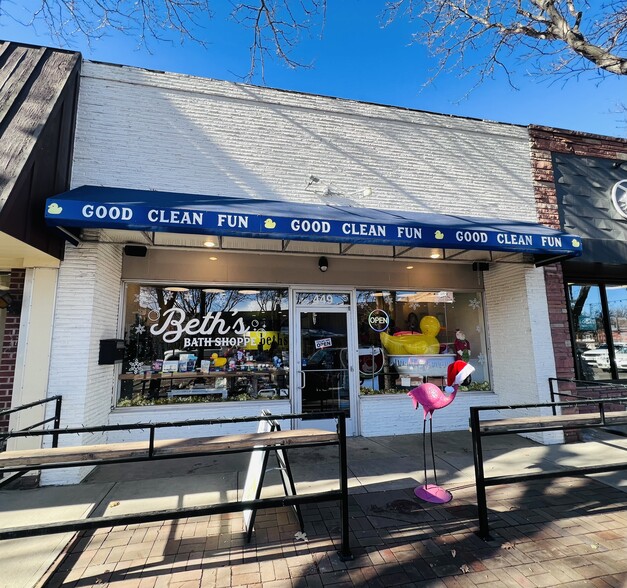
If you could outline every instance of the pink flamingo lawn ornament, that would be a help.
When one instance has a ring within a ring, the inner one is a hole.
[[[438,485],[432,435],[432,423],[434,411],[445,407],[452,403],[456,396],[459,387],[470,375],[474,371],[474,367],[463,361],[459,360],[449,365],[447,372],[447,385],[443,391],[433,383],[425,382],[407,393],[412,399],[416,410],[420,404],[424,411],[423,421],[423,448],[424,484],[413,491],[417,497],[428,502],[441,504],[449,502],[452,498],[451,493]],[[428,418],[430,425],[430,437],[431,451],[435,484],[427,484],[426,450],[426,423]]]

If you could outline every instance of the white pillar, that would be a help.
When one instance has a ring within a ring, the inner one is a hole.
[[[484,274],[486,301],[491,356],[493,389],[498,396],[497,404],[526,404],[550,402],[548,377],[556,377],[556,372],[546,290],[543,269],[523,264],[497,264],[491,264],[491,270]],[[528,436],[544,443],[562,442],[562,433],[538,433]],[[551,414],[550,409],[538,409],[535,414]]]
[[[25,274],[25,279],[21,311],[12,400],[12,408],[47,398],[47,392],[54,311],[58,272],[57,268],[27,268]],[[47,411],[45,404],[11,415],[9,426],[11,430],[22,429],[42,421]],[[8,450],[39,448],[43,440],[37,437],[9,438]]]
[[[66,257],[60,267],[50,370],[49,395],[63,395],[61,427],[99,426],[108,424],[114,391],[116,386],[114,365],[98,365],[99,343],[101,339],[115,338],[117,333],[121,286],[122,246],[108,243],[84,243],[77,247],[66,246]],[[89,472],[92,468],[74,468],[43,471],[41,478],[42,485],[76,483]],[[86,445],[107,441],[104,434],[87,434],[79,437],[75,435],[60,437],[59,446]]]

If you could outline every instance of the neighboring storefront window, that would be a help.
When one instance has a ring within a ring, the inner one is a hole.
[[[627,379],[627,286],[617,285],[581,284],[569,283],[568,288],[569,301],[571,316],[577,377],[584,380],[595,381],[618,379]]]
[[[126,291],[125,334],[125,351],[120,389],[119,406],[159,404],[182,402],[208,402],[267,398],[274,399],[289,397],[288,293],[285,289],[161,286],[129,284]]]
[[[490,390],[487,366],[482,292],[469,293],[448,291],[427,292],[409,291],[359,291],[357,303],[359,350],[359,365],[362,393],[401,392],[426,380],[444,383],[448,365],[457,359],[462,359],[475,367],[471,382],[463,390]]]

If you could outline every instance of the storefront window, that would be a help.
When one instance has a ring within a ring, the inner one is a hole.
[[[490,390],[486,353],[482,294],[478,292],[467,293],[447,291],[427,292],[405,291],[359,291],[357,304],[359,347],[359,365],[362,393],[401,392],[428,380],[444,385],[448,365],[457,359],[463,359],[475,367],[471,382],[461,390]]]
[[[570,283],[568,288],[574,344],[576,371],[579,379],[594,381],[618,379],[627,379],[627,286],[614,286]],[[611,347],[608,343],[608,335],[612,343]]]
[[[129,284],[126,291],[125,334],[125,349],[122,373],[120,377],[120,406],[197,402],[289,398],[288,294],[285,289],[199,287]]]

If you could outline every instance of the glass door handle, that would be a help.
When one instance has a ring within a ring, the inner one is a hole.
[[[301,382],[301,389],[304,389],[306,384],[305,379],[305,372],[301,370],[300,372]]]

